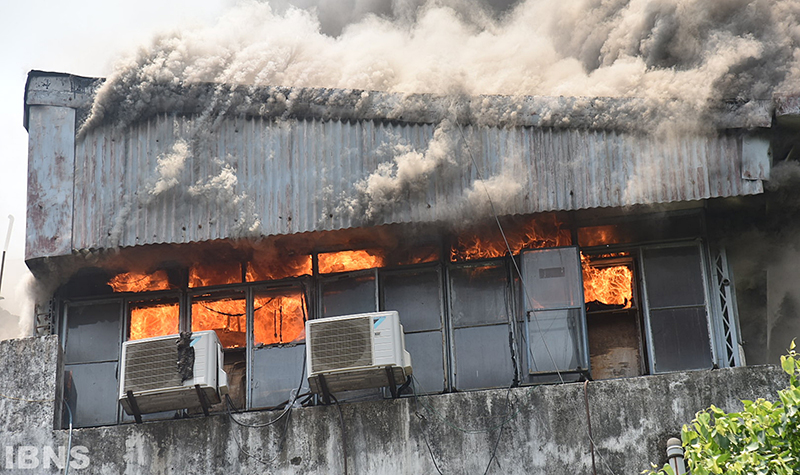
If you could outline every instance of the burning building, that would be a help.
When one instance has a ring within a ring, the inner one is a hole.
[[[53,399],[63,392],[75,426],[86,428],[81,436],[102,448],[102,437],[172,437],[171,420],[134,427],[116,399],[123,342],[187,331],[215,330],[222,345],[232,402],[256,423],[266,409],[283,408],[304,376],[305,322],[322,317],[386,310],[398,311],[414,366],[414,390],[440,411],[417,426],[389,407],[382,391],[359,392],[347,412],[356,433],[342,436],[358,453],[349,457],[358,474],[399,470],[364,442],[375,436],[415,460],[404,471],[430,473],[432,465],[455,454],[437,417],[474,420],[477,405],[504,419],[513,389],[519,428],[491,432],[492,418],[480,426],[493,436],[472,443],[481,450],[502,439],[504,450],[519,450],[567,419],[584,417],[579,385],[542,386],[546,383],[591,382],[597,431],[592,443],[611,466],[630,471],[658,459],[663,436],[704,404],[758,393],[746,380],[763,378],[747,368],[720,373],[718,369],[773,362],[797,328],[790,292],[776,305],[769,274],[787,270],[777,261],[754,262],[752,240],[786,228],[785,188],[767,192],[772,175],[793,158],[800,107],[795,98],[725,104],[706,118],[713,131],[659,135],[608,117],[638,110],[636,100],[490,96],[457,98],[330,89],[226,86],[222,102],[219,85],[165,86],[158,101],[130,116],[124,103],[106,107],[101,118],[91,109],[100,80],[33,70],[26,87],[25,122],[30,135],[27,262],[40,284],[36,334],[57,336],[63,356],[54,368]],[[224,416],[188,421],[211,443],[200,450],[210,473],[264,467],[242,454],[286,436],[297,448],[271,447],[282,471],[318,470],[338,464],[328,434],[317,444],[312,427],[238,439]],[[640,390],[666,392],[646,398],[682,401],[663,429],[641,416],[648,430],[612,422],[617,416],[637,420]],[[564,474],[587,464],[587,451],[573,446],[562,459],[547,451],[567,443],[557,436],[537,454],[526,454],[524,466]],[[134,462],[121,454],[103,461],[115,469],[152,473],[159,457],[146,447],[147,456]],[[417,434],[407,444],[375,429],[385,419]],[[328,412],[308,413],[290,423],[336,427]],[[485,461],[467,461],[449,467],[460,472]],[[628,452],[646,438],[638,462]],[[153,419],[173,419],[171,413],[149,416]],[[171,460],[189,460],[176,449]],[[61,407],[53,408],[60,429]],[[677,384],[686,394],[668,393]]]

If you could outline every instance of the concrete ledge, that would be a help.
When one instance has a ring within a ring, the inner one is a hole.
[[[591,458],[582,383],[469,392],[391,400],[342,404],[349,474],[436,473],[430,453],[443,473],[484,473],[496,443],[498,448],[489,473],[518,474],[540,473],[555,474],[590,473]],[[300,408],[292,412],[287,428],[282,421],[263,428],[245,428],[232,423],[225,415],[74,430],[72,445],[85,448],[90,466],[74,473],[117,474],[153,474],[186,473],[210,474],[251,473],[343,473],[342,433],[336,406]],[[587,388],[598,468],[603,473],[637,474],[651,463],[664,463],[665,442],[694,417],[695,412],[713,404],[727,410],[741,409],[740,399],[775,398],[775,392],[788,382],[782,370],[771,365],[590,382]],[[60,350],[56,336],[0,342],[0,358],[5,364],[0,383],[3,394],[17,399],[0,398],[0,446],[11,447],[12,467],[5,458],[0,464],[10,473],[62,473],[53,463],[46,467],[43,453],[66,445],[67,430],[52,430],[55,391],[60,384]],[[20,452],[26,447],[37,448],[39,464],[35,470],[17,470]],[[237,419],[250,424],[263,424],[275,418],[277,413],[255,412],[237,415]]]

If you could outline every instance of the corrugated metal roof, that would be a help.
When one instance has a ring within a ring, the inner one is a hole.
[[[404,124],[373,120],[316,120],[227,117],[210,125],[184,116],[161,115],[127,128],[104,126],[93,129],[76,141],[72,243],[74,249],[101,248],[158,243],[179,243],[255,235],[272,235],[403,222],[426,222],[462,218],[482,208],[483,187],[475,184],[478,177],[486,179],[500,213],[513,214],[692,200],[762,193],[762,181],[742,178],[742,134],[736,133],[664,140],[645,135],[612,131],[529,127],[454,126],[444,133],[448,147],[434,169],[400,186],[388,201],[378,203],[359,186],[383,164],[389,164],[403,151],[426,152],[434,135],[434,124]],[[187,140],[189,151],[183,164],[165,159],[180,140]]]

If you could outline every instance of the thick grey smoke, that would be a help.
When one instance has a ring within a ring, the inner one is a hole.
[[[645,98],[660,120],[686,122],[675,114],[695,116],[721,100],[769,99],[774,92],[795,92],[800,82],[800,3],[793,0],[615,0],[524,1],[502,14],[476,1],[395,2],[351,0],[353,7],[340,21],[345,23],[339,36],[325,35],[317,12],[331,18],[339,2],[316,1],[311,10],[252,2],[239,4],[211,27],[180,31],[161,37],[120,64],[100,90],[88,125],[94,124],[108,114],[114,119],[133,119],[158,105],[161,91],[204,83],[354,89],[409,93],[447,94],[456,91],[475,96],[484,94]]]
[[[514,123],[517,110],[487,96],[538,96],[534,111],[543,126],[575,126],[628,129],[667,135],[674,133],[714,133],[715,123],[711,116],[728,101],[736,102],[739,116],[760,112],[759,101],[800,89],[800,3],[795,0],[583,0],[467,1],[441,0],[277,0],[270,3],[244,2],[229,11],[213,26],[178,31],[160,37],[120,63],[100,89],[83,131],[108,122],[123,126],[168,110],[199,115],[204,134],[227,114],[261,114],[278,117],[318,107],[323,116],[338,110],[375,107],[371,90],[391,93],[380,112],[384,117],[429,122],[436,97],[471,98],[469,120],[490,124]],[[449,119],[458,120],[456,108],[446,106],[433,121],[441,124],[428,150],[407,150],[398,142],[392,159],[358,184],[358,196],[342,197],[339,206],[371,218],[392,207],[393,201],[415,192],[430,175],[452,165],[446,151],[456,141],[446,129]],[[236,171],[223,167],[204,184],[186,184],[188,197],[210,196],[214,189],[232,189]],[[178,178],[169,171],[183,162],[178,161],[160,164],[154,194],[176,187]],[[502,177],[483,177],[494,190],[501,190]],[[481,185],[464,203],[475,202]],[[215,200],[235,197],[215,194]]]

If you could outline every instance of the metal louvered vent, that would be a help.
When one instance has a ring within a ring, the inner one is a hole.
[[[372,318],[354,318],[354,319],[315,323],[310,328],[310,344],[312,349],[311,358],[311,367],[314,372],[320,372],[372,365],[372,344],[371,340],[372,324]]]
[[[136,344],[127,346],[125,369],[124,392],[131,391],[135,392],[163,388],[181,386],[182,382],[177,366],[177,345],[178,337],[147,341],[143,341]]]

